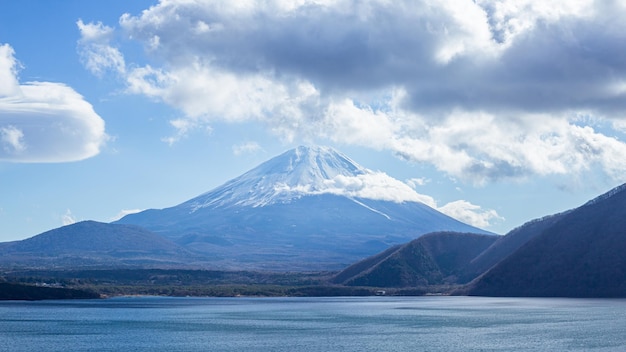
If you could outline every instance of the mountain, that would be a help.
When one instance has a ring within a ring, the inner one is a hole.
[[[531,221],[500,237],[447,232],[426,234],[406,244],[395,246],[356,263],[338,273],[332,280],[336,284],[359,286],[394,287],[402,288],[446,284],[467,284],[454,294],[497,296],[617,297],[626,297],[626,202],[626,184],[610,191],[575,209]]]
[[[626,218],[626,185],[622,185],[591,201],[580,207],[554,217],[544,219],[531,239],[510,255],[503,259],[468,286],[467,293],[471,295],[502,296],[553,296],[576,297],[626,297]],[[536,226],[537,222],[528,226]]]
[[[50,269],[56,267],[80,267],[155,266],[190,265],[197,256],[169,240],[137,226],[101,223],[93,221],[84,221],[45,232],[39,235],[19,241],[0,243],[0,264],[5,267],[44,267]]]
[[[512,230],[505,235],[498,238],[492,245],[469,262],[464,269],[460,279],[460,283],[468,282],[482,274],[507,257],[512,254],[529,241],[560,220],[568,213],[566,212],[558,214],[552,215],[530,221],[519,227]]]
[[[487,232],[458,221],[431,208],[420,202],[420,196],[405,184],[382,173],[364,168],[346,156],[329,147],[298,147],[276,157],[210,191],[176,206],[159,210],[153,209],[126,216],[116,223],[138,225],[163,236],[188,249],[209,257],[215,266],[229,268],[300,270],[338,269],[397,244],[405,243],[423,234],[435,231],[450,231],[483,233]]]
[[[333,278],[333,283],[354,286],[394,287],[411,287],[457,283],[464,270],[471,260],[497,241],[497,236],[467,233],[440,232],[427,234],[406,244],[393,247],[381,253],[354,264],[342,271]]]

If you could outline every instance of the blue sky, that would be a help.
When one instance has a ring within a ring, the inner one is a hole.
[[[622,2],[581,0],[558,3],[531,0],[427,1],[342,0],[296,1],[45,1],[21,0],[0,3],[0,242],[21,239],[79,220],[111,221],[128,211],[173,206],[213,188],[284,151],[301,144],[330,145],[362,165],[410,184],[429,204],[464,221],[502,234],[531,219],[572,208],[626,181],[626,6]]]

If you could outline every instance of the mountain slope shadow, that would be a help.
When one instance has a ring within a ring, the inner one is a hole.
[[[381,253],[354,264],[336,275],[333,279],[333,283],[357,286],[393,287],[412,287],[458,283],[464,269],[469,262],[497,240],[496,236],[466,233],[444,232],[438,232],[422,236],[404,245],[391,248]]]
[[[471,295],[502,296],[551,296],[574,297],[626,297],[626,215],[626,185],[623,185],[565,214],[518,250],[503,260],[469,285],[467,293]]]

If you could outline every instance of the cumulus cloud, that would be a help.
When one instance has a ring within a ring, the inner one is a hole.
[[[62,217],[62,225],[64,226],[73,224],[77,222],[70,209],[67,209],[65,213]]]
[[[97,76],[102,76],[105,72],[110,71],[121,74],[125,73],[125,61],[122,53],[117,49],[110,45],[111,38],[114,31],[113,27],[104,26],[101,22],[85,24],[82,20],[78,20],[77,25],[81,34],[81,38],[79,41],[79,52],[83,65],[92,73]]]
[[[465,200],[458,200],[439,206],[433,197],[416,192],[411,186],[389,176],[383,172],[375,172],[364,168],[363,173],[353,176],[339,175],[327,180],[322,184],[299,184],[293,187],[283,183],[275,185],[275,192],[287,194],[294,193],[320,195],[318,194],[331,194],[343,196],[355,199],[368,199],[388,201],[399,203],[406,202],[419,202],[427,205],[447,215],[466,223],[483,228],[488,228],[498,221],[504,220],[495,210],[482,208]]]
[[[0,161],[25,162],[63,162],[80,160],[91,157],[99,153],[100,149],[107,139],[104,122],[94,111],[91,105],[84,98],[71,88],[61,83],[35,82],[19,83],[16,70],[17,63],[11,45],[0,45]]]
[[[503,220],[495,210],[482,208],[465,200],[459,200],[448,203],[442,206],[438,206],[436,200],[430,196],[419,193],[415,191],[407,184],[393,178],[382,172],[370,172],[355,176],[349,176],[339,175],[328,181],[324,184],[327,188],[316,191],[316,193],[328,193],[346,196],[353,198],[363,198],[399,202],[411,201],[423,203],[443,213],[461,221],[482,228],[487,228],[497,221]]]
[[[446,204],[438,209],[441,212],[461,221],[480,228],[486,228],[494,224],[495,222],[504,220],[504,218],[498,215],[496,211],[492,209],[483,209],[479,206],[464,200],[458,200]]]
[[[347,196],[353,198],[362,198],[373,199],[397,202],[411,201],[424,203],[430,206],[434,204],[432,198],[418,194],[406,184],[389,176],[385,173],[381,172],[367,172],[354,176],[338,175],[331,179],[326,181],[323,189],[317,190],[320,193],[327,193]]]
[[[7,44],[0,45],[0,99],[3,99],[20,94],[19,85],[17,78],[17,67],[19,64],[14,57],[14,51],[12,47]]]
[[[616,179],[624,180],[626,145],[624,141],[604,134],[591,121],[578,118],[584,115],[623,129],[626,109],[626,55],[621,46],[626,40],[626,7],[615,1],[578,0],[559,3],[531,0],[358,1],[352,0],[250,1],[238,2],[164,0],[135,16],[126,13],[120,17],[119,30],[143,46],[152,65],[124,65],[123,50],[112,41],[112,26],[78,23],[82,35],[81,44],[91,60],[83,60],[87,68],[98,74],[108,68],[122,76],[128,93],[146,95],[179,109],[184,115],[175,136],[186,133],[188,128],[202,128],[216,121],[238,123],[253,121],[265,124],[269,130],[290,142],[299,139],[332,141],[390,151],[405,159],[432,164],[455,178],[478,184],[505,179],[522,179],[536,175],[576,175],[595,168]]]

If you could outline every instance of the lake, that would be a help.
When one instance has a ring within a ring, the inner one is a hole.
[[[594,299],[494,298],[468,297],[433,297],[352,297],[330,298],[194,298],[130,297],[95,300],[21,302],[0,302],[0,351],[290,351],[303,352],[326,351],[592,351],[626,351],[626,300]]]

